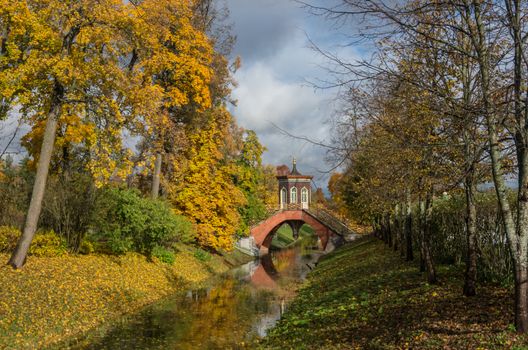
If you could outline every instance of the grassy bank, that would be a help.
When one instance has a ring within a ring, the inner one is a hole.
[[[29,257],[25,267],[20,270],[14,270],[7,266],[0,266],[0,349],[31,349],[45,347],[80,335],[125,313],[133,312],[167,295],[187,289],[190,285],[202,283],[213,276],[228,270],[230,266],[238,261],[236,256],[231,255],[224,257],[199,255],[192,247],[180,246],[173,265],[149,261],[142,255],[131,253],[121,256],[96,255],[80,256],[66,255],[61,257],[47,258]],[[7,262],[8,256],[0,253],[0,261]]]
[[[305,285],[283,318],[262,343],[262,348],[271,349],[527,349],[528,339],[513,333],[512,290],[490,286],[480,286],[477,297],[469,298],[462,296],[462,272],[452,267],[439,266],[440,285],[428,285],[414,263],[406,263],[394,252],[384,246],[382,242],[372,238],[367,238],[343,247],[323,258],[309,277]]]
[[[283,249],[288,247],[295,243],[296,239],[293,237],[293,233],[291,229],[288,224],[283,224],[277,231],[273,239],[271,244],[273,248]],[[299,231],[299,236],[301,237],[312,236],[314,233],[313,229],[307,225],[303,225]]]

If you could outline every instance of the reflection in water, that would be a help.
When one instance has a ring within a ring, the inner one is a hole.
[[[299,246],[295,248],[274,252],[260,259],[233,270],[219,282],[210,288],[190,291],[185,295],[174,296],[150,307],[136,315],[125,317],[119,321],[111,331],[92,334],[89,339],[92,343],[78,346],[78,348],[95,349],[228,349],[247,347],[258,337],[265,336],[267,330],[273,326],[283,313],[297,286],[310,270],[309,265],[317,261],[320,253],[306,250]]]

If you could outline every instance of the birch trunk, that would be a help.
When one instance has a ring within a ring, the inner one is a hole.
[[[467,251],[466,264],[465,279],[463,291],[464,295],[468,296],[472,296],[476,295],[477,271],[477,229],[476,225],[477,215],[475,200],[476,187],[473,178],[473,174],[468,174],[465,183],[466,205],[466,227]]]
[[[399,241],[399,233],[400,225],[398,216],[399,212],[399,207],[398,203],[395,207],[394,212],[394,225],[395,231],[393,237],[393,247],[394,251],[398,251],[400,242]]]
[[[415,258],[413,257],[412,236],[412,211],[411,194],[408,189],[406,194],[405,227],[405,232],[406,252],[405,257],[407,261],[411,261]]]
[[[482,89],[483,114],[486,120],[493,179],[506,234],[515,266],[515,304],[514,308],[515,318],[515,325],[518,332],[523,333],[528,332],[528,284],[526,280],[528,273],[527,255],[528,223],[528,197],[524,198],[522,196],[526,189],[520,186],[518,194],[518,211],[517,222],[515,222],[507,196],[507,188],[503,174],[501,155],[497,126],[499,122],[492,108],[490,86],[490,75],[489,54],[486,44],[485,27],[482,19],[481,4],[477,4],[474,12],[476,27],[476,43],[475,48],[478,60]],[[525,164],[519,164],[519,184],[526,185],[528,181],[524,170]],[[518,159],[522,161],[523,157],[518,154]],[[516,150],[519,151],[519,144],[517,144]]]
[[[420,272],[425,272],[426,270],[425,257],[425,245],[424,240],[425,226],[425,201],[422,199],[420,199],[419,206],[419,227],[420,261]]]
[[[425,219],[423,243],[424,247],[424,259],[426,267],[427,273],[427,277],[428,283],[433,284],[437,283],[436,271],[435,269],[433,257],[431,251],[431,227],[432,205],[432,193],[429,191],[427,194],[425,204]]]

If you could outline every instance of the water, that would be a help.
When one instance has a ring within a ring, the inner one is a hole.
[[[265,336],[267,331],[276,323],[293,297],[297,288],[318,259],[322,252],[308,251],[299,246],[295,248],[273,252],[265,257],[232,270],[228,274],[208,288],[188,291],[185,295],[176,295],[149,307],[136,315],[124,317],[109,331],[94,332],[89,338],[91,344],[79,346],[85,349],[228,349],[251,348],[256,339]]]

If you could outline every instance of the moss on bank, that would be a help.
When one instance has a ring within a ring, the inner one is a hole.
[[[225,272],[242,258],[231,254],[226,257],[212,256],[206,261],[201,261],[195,257],[193,247],[180,246],[173,265],[148,261],[145,256],[132,253],[121,256],[95,255],[79,256],[68,255],[51,258],[29,257],[25,267],[18,271],[6,266],[0,266],[0,349],[30,349],[46,347],[81,335],[85,332],[126,313],[133,312],[170,294],[187,289],[190,285],[203,283],[215,275]],[[8,256],[0,253],[0,261],[8,261]]]
[[[468,298],[462,296],[462,272],[452,267],[439,266],[440,286],[428,285],[415,264],[402,261],[398,254],[384,246],[382,242],[372,238],[364,238],[354,243],[347,245],[324,257],[312,273],[285,315],[260,345],[265,349],[527,349],[528,339],[513,332],[512,290],[491,286],[481,286],[476,297]]]

